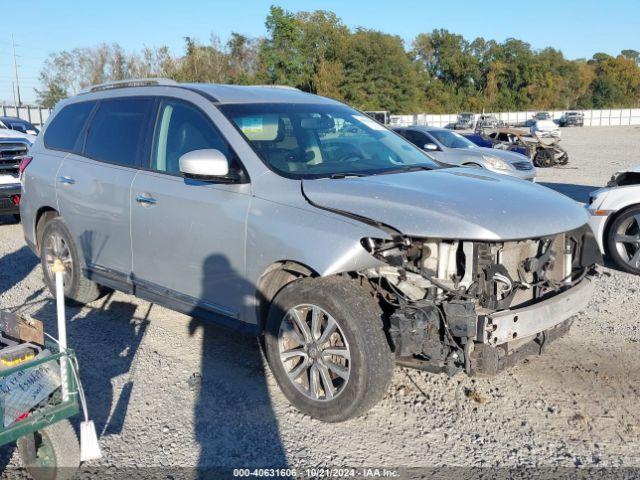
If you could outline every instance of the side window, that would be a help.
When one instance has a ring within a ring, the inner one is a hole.
[[[78,152],[81,147],[80,142],[80,137],[87,119],[94,107],[96,102],[83,102],[69,105],[63,108],[52,120],[45,132],[44,139],[45,146],[48,148],[72,152]]]
[[[427,143],[433,142],[429,139],[423,134],[412,130],[407,130],[405,135],[408,140],[415,145],[421,148]]]
[[[151,169],[174,174],[179,174],[179,158],[189,152],[202,149],[216,149],[223,153],[227,158],[232,161],[232,154],[228,145],[214,126],[209,118],[196,108],[182,102],[174,101],[164,101],[161,106],[158,118],[155,141],[151,163]]]
[[[92,159],[130,166],[140,165],[144,153],[149,132],[149,121],[154,102],[151,98],[120,98],[118,99],[100,101],[98,108],[90,124],[87,136],[84,155]]]

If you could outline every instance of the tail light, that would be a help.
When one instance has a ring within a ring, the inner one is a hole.
[[[19,175],[21,175],[34,158],[30,156],[24,156],[21,161],[19,165]]]
[[[13,205],[18,206],[20,205],[21,196],[20,194],[16,194],[11,197],[11,200],[13,204]]]

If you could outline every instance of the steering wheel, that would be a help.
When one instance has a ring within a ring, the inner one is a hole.
[[[353,161],[363,160],[364,158],[360,152],[353,147],[348,148],[334,159],[335,162],[342,163],[355,162]]]

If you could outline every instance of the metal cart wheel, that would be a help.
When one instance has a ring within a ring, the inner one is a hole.
[[[36,480],[66,480],[74,477],[79,467],[80,461],[80,450],[77,436],[69,420],[63,420],[34,433],[21,437],[17,442],[18,452],[24,466],[29,474]]]

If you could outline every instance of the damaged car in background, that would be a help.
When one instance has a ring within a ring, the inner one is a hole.
[[[590,300],[596,265],[602,260],[584,208],[570,199],[541,186],[478,168],[445,167],[420,149],[366,115],[336,101],[288,88],[175,83],[167,80],[142,80],[98,86],[60,103],[30,152],[32,159],[23,171],[22,221],[27,243],[41,258],[45,281],[52,290],[51,264],[60,255],[65,261],[65,296],[79,302],[91,302],[111,287],[225,326],[263,335],[266,358],[283,393],[297,409],[325,421],[342,421],[363,414],[385,396],[396,363],[443,374],[493,375],[527,355],[542,353],[546,345],[566,332],[573,318]],[[114,127],[127,119],[127,129]],[[136,156],[145,146],[153,151]]]

